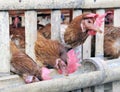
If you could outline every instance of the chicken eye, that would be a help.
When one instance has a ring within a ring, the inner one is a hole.
[[[88,23],[92,23],[94,22],[90,19],[88,19],[87,21]]]
[[[90,19],[89,21],[88,19],[88,23],[91,23]]]

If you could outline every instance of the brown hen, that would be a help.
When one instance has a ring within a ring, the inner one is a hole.
[[[108,58],[118,58],[120,55],[120,27],[106,26],[105,27],[104,43],[104,56]]]
[[[10,44],[10,50],[12,55],[11,56],[11,64],[13,68],[11,71],[23,77],[23,80],[25,76],[33,76],[40,80],[42,80],[41,75],[41,68],[34,62],[32,58],[31,58],[26,54],[18,49],[15,44],[11,41]],[[32,82],[34,80],[29,80],[29,82]],[[28,82],[26,80],[25,78],[25,82]]]
[[[38,36],[37,40],[35,44],[35,53],[38,64],[41,65],[41,63],[46,66],[49,67],[55,68],[55,69],[59,70],[59,69],[63,71],[63,74],[64,72],[66,76],[67,74],[66,68],[67,64],[67,53],[63,45],[58,42],[58,41],[47,39],[40,34],[42,33],[39,33]]]
[[[17,46],[17,47],[21,48],[25,48],[25,27],[19,27],[15,28],[11,26],[10,27],[10,32],[11,40],[15,42]]]
[[[80,15],[74,18],[68,26],[67,24],[67,28],[63,30],[60,31],[60,35],[63,35],[61,39],[63,39],[62,42],[64,44],[66,43],[67,45],[65,46],[69,45],[69,47],[73,47],[72,48],[77,46],[83,44],[86,39],[89,35],[89,31],[93,31],[97,32],[96,31],[100,32],[99,28],[94,25],[95,20],[97,16],[87,16],[92,13],[86,13],[81,15]],[[49,24],[47,25],[43,28],[40,30],[38,31],[41,32],[43,36],[50,39],[51,33],[51,25]]]

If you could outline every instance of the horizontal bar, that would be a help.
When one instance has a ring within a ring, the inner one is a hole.
[[[109,2],[105,0],[96,0],[96,2],[93,1],[95,0],[21,0],[21,2],[18,1],[20,0],[1,0],[0,6],[0,10],[24,10],[39,9],[74,9],[72,8],[76,9],[80,9],[79,8],[83,9],[87,9],[100,8],[120,8],[119,1],[120,3],[120,0],[109,0]]]
[[[29,9],[56,9],[71,8],[81,8],[81,7],[83,0],[21,0],[21,2],[18,1],[20,0],[1,0],[0,3],[1,1],[0,6],[0,10],[21,10],[26,9],[24,10]]]
[[[110,1],[104,0],[95,0],[97,1],[91,0],[84,0],[84,6],[83,4],[82,9],[91,9],[95,8],[93,9],[98,8],[120,8],[120,3],[119,5],[120,0],[108,0]]]
[[[62,78],[56,79],[46,81],[36,82],[38,83],[33,83],[25,85],[17,86],[19,87],[9,88],[5,88],[7,89],[0,92],[64,92],[77,89],[84,88],[90,86],[106,83],[118,80],[120,80],[120,68],[115,68],[113,69],[106,69],[105,72],[105,76],[102,71],[98,71],[82,74],[77,74],[73,76],[70,76]]]

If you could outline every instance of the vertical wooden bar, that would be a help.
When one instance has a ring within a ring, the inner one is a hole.
[[[1,60],[0,65],[0,76],[9,75],[10,73],[10,47],[9,40],[10,42],[9,33],[9,16],[8,12],[4,11],[1,11],[0,14],[0,62]]]
[[[102,33],[101,34],[99,33],[96,34],[96,38],[95,51],[95,56],[98,57],[102,57],[103,59],[104,53],[104,45],[103,47],[104,43],[104,22],[103,22],[101,27]],[[104,85],[98,85],[96,86],[95,87],[95,92],[104,92]],[[97,10],[96,13],[101,14],[99,15],[105,14],[105,10],[103,9],[99,9],[101,10]]]
[[[82,14],[82,10],[78,9],[77,9],[73,11],[73,18],[76,18],[74,17],[78,16]]]
[[[114,26],[116,27],[120,27],[120,9],[114,9]],[[116,81],[112,83],[112,85],[113,91],[111,92],[119,92],[120,90],[120,81]]]
[[[89,36],[86,40],[84,44],[83,45],[83,59],[90,58],[91,56],[91,36]]]
[[[116,81],[112,83],[112,92],[119,92],[120,90],[120,81]]]
[[[24,27],[25,25],[25,16],[20,17],[22,18],[21,22],[21,26]]]
[[[120,9],[114,9],[114,22],[113,22],[115,27],[120,27]]]
[[[56,40],[60,41],[61,40],[60,37],[60,29],[61,15],[61,11],[59,10],[52,10],[51,13],[51,38],[52,40]]]
[[[104,85],[99,85],[95,86],[95,91],[93,92],[104,92]]]
[[[80,63],[82,60],[82,53],[83,55],[82,50],[82,45],[75,47],[74,49],[78,59],[79,59]],[[73,17],[74,19],[77,15],[78,16],[82,14],[82,10],[78,9],[76,10],[74,10],[73,13]]]
[[[11,26],[12,22],[12,17],[10,15],[9,19],[9,23]]]
[[[26,11],[25,14],[25,35],[26,39],[25,37],[26,45],[26,49],[25,49],[27,54],[32,58],[35,60],[34,47],[35,42],[37,38],[37,13],[38,12],[34,11],[30,10],[32,11]]]
[[[95,56],[102,57],[104,56],[104,46],[103,48],[104,42],[104,22],[103,22],[101,27],[102,33],[101,34],[99,33],[96,34],[96,39],[95,52]],[[99,9],[101,10],[97,10],[96,13],[101,14],[99,15],[105,14],[105,10],[103,9]]]
[[[88,58],[92,57],[91,56],[91,36],[89,36],[86,40],[83,45],[83,59]],[[92,11],[90,10],[84,10],[83,13],[90,12]]]

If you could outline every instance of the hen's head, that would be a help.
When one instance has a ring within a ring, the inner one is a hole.
[[[60,72],[67,76],[68,76],[67,64],[62,60],[61,59],[57,59],[56,62],[55,68],[59,71],[57,72]]]
[[[35,82],[39,82],[40,81],[36,76],[27,74],[23,74],[22,78],[23,78],[26,84],[32,83]]]
[[[73,49],[70,50],[70,52],[69,50],[67,54],[68,58],[68,63],[66,67],[65,66],[65,70],[67,70],[67,73],[70,74],[76,72],[74,71],[78,71],[77,70],[80,65],[78,62],[80,61],[77,59],[77,55],[75,53]],[[59,70],[58,72],[61,74],[64,72]]]
[[[68,63],[67,60],[68,58],[66,48],[61,44],[59,44],[59,48],[58,53],[59,51],[58,55],[59,54],[57,59],[56,57],[55,64],[55,68],[59,71],[63,71],[61,72],[65,75],[68,75],[67,67]]]
[[[113,22],[114,12],[112,11],[107,11],[106,13],[105,20],[105,24],[113,24]]]
[[[97,31],[98,32],[102,33],[102,32],[99,27],[100,27],[103,21],[104,16],[101,16],[97,14],[91,13],[85,13],[87,14],[82,14],[82,18],[80,24],[80,26],[82,30],[82,32],[86,32],[90,35],[95,35]]]

